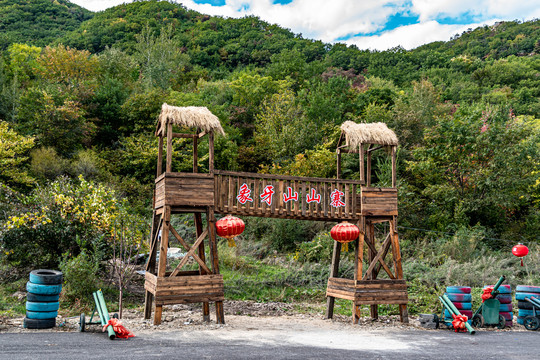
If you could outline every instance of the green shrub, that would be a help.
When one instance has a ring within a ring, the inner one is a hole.
[[[63,273],[64,283],[62,295],[64,299],[70,302],[88,302],[92,303],[92,292],[96,291],[100,286],[101,283],[98,276],[99,264],[93,257],[87,254],[84,249],[80,254],[74,257],[67,254],[63,257],[60,263],[60,268]]]
[[[333,245],[334,241],[331,237],[329,232],[325,231],[318,234],[314,237],[312,241],[307,242],[303,242],[300,244],[298,246],[293,257],[297,261],[302,263],[311,262],[323,263],[325,264],[330,262],[333,250]]]

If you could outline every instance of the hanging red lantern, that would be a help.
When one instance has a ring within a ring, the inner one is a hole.
[[[512,249],[512,254],[516,256],[521,258],[521,266],[525,265],[524,264],[523,261],[523,257],[527,255],[529,251],[528,247],[520,243],[519,244],[514,246]]]
[[[346,252],[348,247],[347,245],[348,243],[357,239],[359,235],[360,231],[356,225],[346,222],[341,223],[336,225],[331,229],[331,236],[334,240],[339,242],[345,245],[344,250]]]
[[[228,215],[221,219],[216,222],[216,231],[219,236],[228,239],[228,243],[229,247],[235,247],[236,245],[233,237],[240,235],[244,231],[245,227],[245,223],[239,218],[229,215]]]

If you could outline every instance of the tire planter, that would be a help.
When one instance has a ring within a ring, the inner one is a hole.
[[[59,302],[28,302],[27,300],[26,305],[26,310],[28,311],[41,312],[51,312],[58,311],[59,307]]]
[[[53,295],[42,295],[30,293],[27,293],[27,298],[26,298],[28,302],[38,302],[43,303],[54,302],[58,302],[59,298],[59,294]]]
[[[62,288],[62,284],[56,285],[50,285],[36,284],[31,282],[27,282],[26,288],[28,292],[40,295],[53,295],[60,294]]]
[[[518,300],[524,300],[527,298],[534,297],[540,299],[540,294],[538,293],[519,292],[518,292],[517,291],[515,296],[517,301]]]
[[[452,302],[471,302],[472,300],[472,295],[470,294],[461,294],[449,293],[445,293]]]
[[[511,312],[513,309],[513,305],[511,303],[507,304],[502,304],[501,302],[499,310],[500,313],[505,312]]]
[[[501,304],[511,304],[512,302],[512,295],[510,294],[501,294],[497,296],[496,295],[496,299],[498,299]]]
[[[518,300],[518,309],[522,309],[531,310],[533,309],[533,305],[527,301],[525,300]]]
[[[55,319],[58,314],[58,312],[57,311],[45,312],[29,311],[26,311],[26,317],[30,319]]]
[[[499,315],[502,315],[505,319],[507,321],[512,321],[513,319],[513,313],[511,312],[499,312]]]
[[[516,288],[516,292],[539,293],[540,295],[540,286],[521,285],[517,285]]]
[[[45,319],[30,319],[26,317],[25,316],[23,323],[23,327],[29,329],[44,329],[53,328],[56,324],[56,320],[55,318]]]
[[[503,285],[499,286],[498,290],[500,294],[511,294],[512,290],[511,289],[511,285]],[[489,286],[484,286],[484,289],[488,287],[494,287],[494,285],[487,285]]]
[[[469,294],[471,293],[471,289],[470,287],[458,286],[449,286],[447,287],[446,288],[446,292],[449,294]]]
[[[511,320],[507,320],[506,323],[506,327],[513,327],[513,321]]]
[[[38,269],[39,270],[34,270],[30,272],[29,278],[30,282],[35,284],[50,285],[58,285],[62,284],[63,276],[62,272],[56,270]]]

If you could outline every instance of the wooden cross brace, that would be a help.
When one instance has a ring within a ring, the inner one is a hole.
[[[201,267],[207,274],[212,273],[205,263],[195,252],[195,251],[203,241],[208,234],[208,229],[204,230],[200,236],[199,236],[191,248],[170,224],[170,230],[175,237],[186,250],[189,250],[186,254],[182,259],[170,276],[172,277],[177,275],[180,271],[183,266],[187,263],[189,257],[193,257],[193,258]]]
[[[396,279],[396,277],[388,266],[385,262],[384,259],[388,253],[392,238],[390,232],[383,243],[378,253],[374,245],[370,240],[365,242],[373,253],[377,253],[371,262],[367,270],[362,279],[363,280],[371,279],[371,275],[377,264],[379,262],[382,267],[386,272],[391,279]],[[380,270],[380,267],[377,269]]]

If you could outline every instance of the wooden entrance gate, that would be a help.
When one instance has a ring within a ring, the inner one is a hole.
[[[382,123],[383,136],[373,137],[374,129],[366,129],[365,124],[345,123],[342,127],[342,135],[337,151],[338,179],[283,176],[214,170],[214,133],[224,133],[218,119],[205,108],[177,108],[164,103],[156,131],[159,141],[157,175],[155,182],[154,203],[150,255],[146,268],[145,283],[145,318],[150,319],[154,303],[154,324],[160,324],[163,305],[190,303],[203,303],[203,319],[210,320],[209,303],[215,302],[217,323],[224,323],[223,301],[224,297],[223,278],[219,271],[215,224],[215,213],[249,216],[327,221],[350,221],[359,225],[361,232],[355,248],[355,279],[339,279],[340,242],[334,244],[331,273],[327,289],[327,317],[333,317],[334,297],[353,300],[353,320],[358,321],[360,305],[370,304],[372,317],[377,317],[377,304],[399,304],[402,321],[407,322],[407,292],[402,270],[397,229],[397,197],[395,167],[397,137]],[[387,148],[392,156],[392,188],[371,187],[371,156],[374,151]],[[172,171],[172,138],[193,139],[193,173],[181,173]],[[344,151],[360,153],[360,181],[340,179],[341,155]],[[171,224],[171,215],[193,213],[196,230],[193,244],[188,244]],[[184,247],[186,254],[173,271],[167,271],[167,251],[171,234]],[[209,136],[209,174],[198,173],[197,149],[199,138]],[[376,223],[389,223],[388,230],[381,245],[377,245],[374,228]],[[191,257],[198,265],[198,270],[182,270]],[[185,133],[173,132],[173,126],[194,128],[195,132]],[[364,247],[367,251],[369,266],[363,270]],[[357,132],[364,132],[361,143],[355,142]],[[165,171],[163,171],[163,146],[166,141]],[[377,278],[382,269],[389,279]],[[205,257],[205,245],[208,244],[209,263]],[[391,251],[392,264],[385,260]],[[206,225],[202,220],[202,213],[206,214]]]

